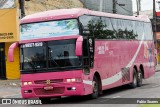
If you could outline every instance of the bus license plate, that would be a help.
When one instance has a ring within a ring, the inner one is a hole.
[[[53,90],[53,86],[47,86],[43,88],[46,90]]]

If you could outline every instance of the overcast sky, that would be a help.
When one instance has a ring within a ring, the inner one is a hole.
[[[142,2],[141,2],[141,8],[142,10],[152,10],[153,9],[153,0],[141,0]],[[136,11],[136,0],[132,0],[133,1],[133,11]],[[158,4],[156,3],[156,8],[158,10],[160,9],[158,8]],[[155,0],[158,1],[158,0]],[[160,0],[159,0],[160,1]]]

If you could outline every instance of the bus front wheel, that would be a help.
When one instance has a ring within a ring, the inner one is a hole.
[[[91,94],[91,98],[95,99],[98,98],[99,92],[99,87],[98,80],[96,76],[94,76],[92,84],[93,88],[93,93]]]

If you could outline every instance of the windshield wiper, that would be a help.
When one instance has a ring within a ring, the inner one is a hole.
[[[33,70],[35,72],[36,72],[36,68],[35,64],[31,63],[33,62],[28,62]]]
[[[52,57],[50,57],[50,61],[54,63],[57,67],[61,67],[60,66]]]
[[[33,65],[33,60],[32,62],[29,58],[26,57],[27,62],[34,71],[35,73],[36,71],[36,67],[34,63]]]

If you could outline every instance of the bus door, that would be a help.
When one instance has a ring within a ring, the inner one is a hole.
[[[5,57],[5,44],[4,43],[0,43],[0,79],[6,79],[6,70]]]
[[[93,68],[94,62],[94,46],[95,44],[94,37],[87,35],[88,36],[83,36],[83,61],[84,69],[87,75],[88,74],[90,73],[90,68]]]

